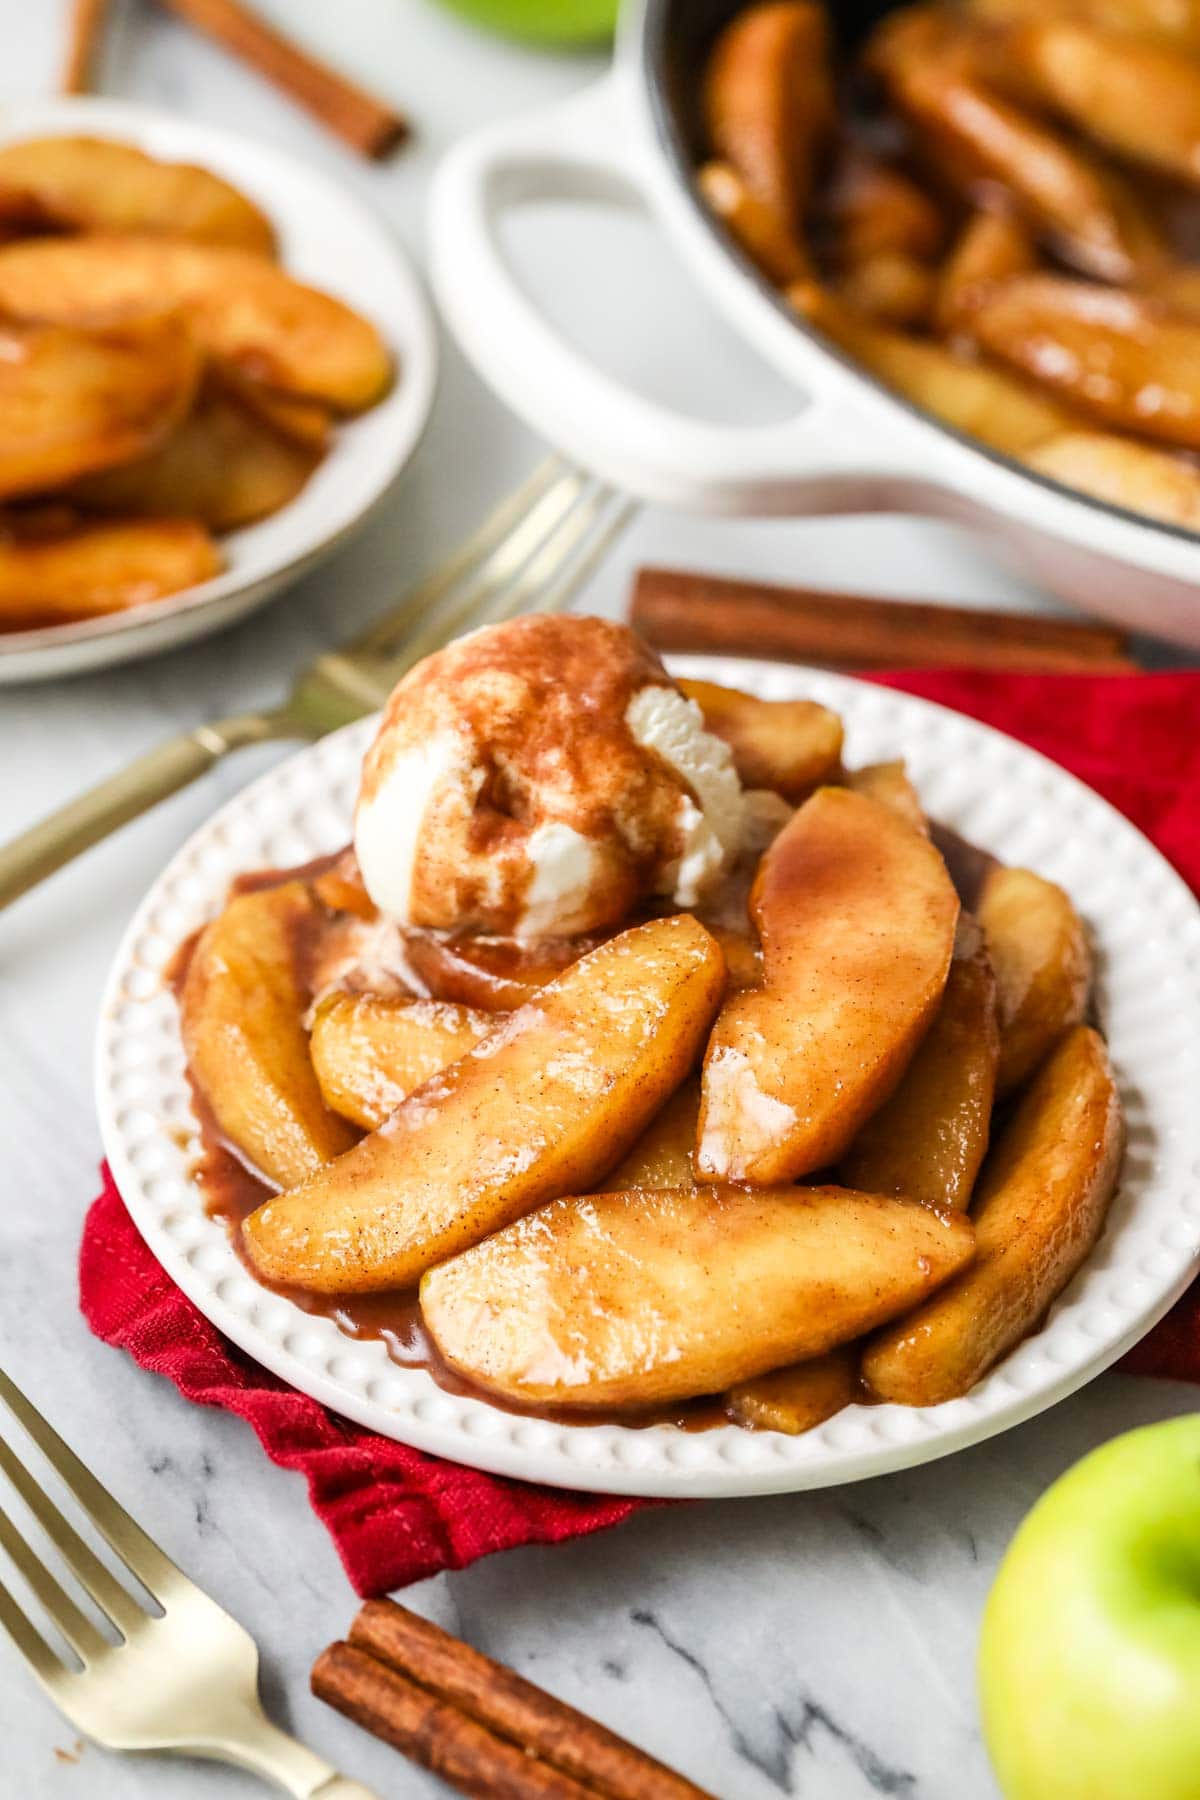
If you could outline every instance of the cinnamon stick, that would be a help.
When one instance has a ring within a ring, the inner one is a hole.
[[[314,1694],[465,1794],[485,1800],[596,1800],[596,1793],[494,1734],[459,1710],[354,1646],[343,1642],[328,1647],[313,1668],[311,1683]]]
[[[709,1800],[702,1790],[615,1734],[429,1622],[388,1600],[366,1602],[351,1627],[348,1644],[333,1645],[317,1662],[312,1679],[314,1693],[468,1792],[606,1800]],[[536,1785],[514,1788],[498,1785],[520,1767]],[[465,1786],[469,1780],[492,1780],[492,1787]]]
[[[61,89],[64,94],[81,94],[90,91],[100,41],[106,20],[108,0],[72,0],[68,21],[68,40],[61,80]]]
[[[948,665],[1026,672],[1124,673],[1136,669],[1126,633],[1095,623],[928,603],[886,600],[650,567],[638,571],[630,606],[630,621],[643,637],[660,649],[757,655],[847,669]]]
[[[291,42],[239,0],[159,0],[171,12],[211,38],[305,107],[328,129],[361,154],[378,159],[409,135],[408,122],[402,115]]]

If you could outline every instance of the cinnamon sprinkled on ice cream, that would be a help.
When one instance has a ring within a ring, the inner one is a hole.
[[[655,654],[628,629],[596,618],[532,616],[477,631],[423,661],[397,684],[365,761],[355,825],[355,845],[364,883],[379,910],[401,923],[430,928],[532,937],[563,936],[615,927],[642,899],[667,894],[680,906],[696,905],[736,857],[745,829],[745,800],[728,746],[705,730],[700,709],[679,691]]]

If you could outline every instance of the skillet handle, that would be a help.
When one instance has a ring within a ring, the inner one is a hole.
[[[462,348],[483,376],[513,410],[559,448],[613,484],[645,500],[712,513],[784,513],[865,510],[874,503],[871,462],[864,460],[863,445],[879,455],[881,426],[847,402],[844,386],[834,399],[824,355],[814,347],[811,390],[788,421],[748,427],[707,423],[651,401],[598,368],[550,324],[510,271],[498,233],[504,211],[529,200],[557,197],[655,208],[653,156],[641,143],[627,76],[619,69],[570,101],[477,134],[455,147],[440,164],[431,196],[431,269],[440,305]]]

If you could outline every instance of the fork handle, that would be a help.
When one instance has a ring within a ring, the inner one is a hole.
[[[201,776],[232,750],[273,739],[308,735],[302,724],[285,710],[267,713],[240,715],[204,725],[164,743],[51,814],[0,849],[0,910],[93,845]]]

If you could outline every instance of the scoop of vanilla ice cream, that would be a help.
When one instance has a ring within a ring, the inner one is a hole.
[[[391,760],[385,777],[371,796],[360,801],[355,820],[355,852],[371,899],[383,914],[402,923],[411,921],[414,870],[421,848],[422,827],[435,799],[460,794],[469,802],[477,785],[466,745],[452,731],[443,731],[412,745],[402,746]]]
[[[655,655],[627,629],[598,619],[533,617],[483,629],[425,660],[397,685],[365,762],[355,824],[355,847],[365,886],[382,913],[403,924],[532,938],[574,935],[618,925],[645,897],[669,894],[679,906],[694,906],[737,856],[746,827],[746,803],[728,746],[704,729],[703,714],[673,684]]]
[[[656,892],[670,894],[680,907],[693,907],[736,857],[745,833],[746,816],[744,795],[729,745],[706,730],[700,707],[676,688],[656,685],[639,688],[629,701],[625,716],[631,734],[642,747],[657,754],[678,773],[691,791],[680,794],[679,817],[683,841],[679,858],[660,872]]]

